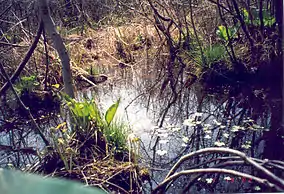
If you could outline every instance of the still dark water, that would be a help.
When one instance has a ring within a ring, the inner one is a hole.
[[[284,160],[283,134],[281,130],[281,88],[277,87],[272,83],[265,86],[248,83],[244,83],[237,85],[215,86],[206,87],[197,82],[189,88],[181,88],[177,100],[169,106],[172,99],[172,92],[168,87],[161,92],[161,85],[164,73],[162,69],[147,67],[119,69],[104,67],[102,71],[110,76],[109,81],[100,86],[99,89],[83,91],[80,95],[91,98],[96,96],[104,110],[121,97],[121,102],[117,116],[129,124],[134,134],[141,139],[141,165],[147,166],[151,171],[153,188],[163,180],[175,162],[183,155],[206,147],[228,147],[244,152],[249,156],[261,159],[267,158],[277,160]],[[197,193],[220,192],[262,192],[266,189],[253,182],[230,176],[208,174],[200,177],[188,191],[185,190],[196,175],[178,178],[167,191],[167,193]],[[188,169],[193,166],[200,167],[203,162],[216,158],[216,154],[198,157],[186,162],[179,170]],[[251,168],[244,165],[230,166],[226,168],[254,174],[258,173]],[[210,163],[207,167],[217,163]]]
[[[141,142],[140,151],[141,157],[139,161],[141,165],[146,166],[151,172],[151,184],[145,184],[145,193],[149,193],[150,187],[154,187],[164,180],[168,172],[181,156],[207,147],[227,147],[241,151],[252,157],[260,159],[284,160],[283,132],[281,128],[281,87],[267,79],[266,85],[259,84],[243,83],[237,85],[205,86],[198,82],[190,87],[184,87],[180,84],[176,84],[178,94],[174,103],[172,90],[168,87],[161,91],[162,84],[166,74],[162,68],[155,67],[144,65],[122,69],[104,65],[99,70],[109,76],[109,80],[97,88],[83,90],[78,95],[82,97],[96,98],[104,111],[121,97],[121,102],[116,117],[127,123],[132,129],[134,134],[140,138]],[[179,178],[167,189],[167,193],[204,193],[237,192],[263,192],[269,190],[254,182],[231,176],[216,174],[207,174],[203,176],[194,174],[190,176],[183,176]],[[5,145],[9,142],[17,142],[12,139],[17,138],[23,147],[36,147],[40,149],[43,145],[37,135],[33,132],[31,123],[22,123],[12,111],[14,107],[6,108],[2,106],[0,119],[1,129],[0,143]],[[221,157],[227,162],[234,161],[234,158],[225,159],[230,155],[208,154],[193,158],[182,165],[177,171],[198,168],[207,168],[219,164],[216,160]],[[22,168],[35,161],[35,156],[2,151],[0,165],[5,167],[9,162],[18,168]],[[55,114],[40,118],[40,127],[47,129],[57,125],[61,122]],[[226,168],[257,175],[257,171],[249,166],[242,164],[225,166]],[[283,179],[283,171],[270,169]],[[185,79],[189,75],[183,74]]]

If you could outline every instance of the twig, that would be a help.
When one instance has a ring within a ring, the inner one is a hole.
[[[80,75],[80,78],[90,84],[95,87],[98,87],[95,83],[85,77],[86,76]]]
[[[0,41],[0,47],[1,45],[6,46],[19,47],[30,47],[28,45],[24,45],[14,44],[6,42]]]
[[[0,12],[0,17],[3,15],[12,7],[13,3],[10,4],[12,5],[9,5],[1,14]]]
[[[236,16],[236,17],[240,22],[242,29],[244,32],[246,36],[250,43],[251,49],[255,48],[254,47],[254,41],[250,35],[250,34],[244,21],[244,20],[241,15],[238,4],[237,3],[235,0],[231,0],[232,2],[237,15]]]
[[[105,183],[113,186],[124,192],[126,194],[130,193],[128,192],[124,189],[118,185],[115,184],[106,180],[104,183],[100,183],[94,184],[94,186],[98,186],[104,184]],[[102,181],[100,179],[93,177],[88,177],[91,179],[97,180],[98,181]]]
[[[235,16],[235,14],[229,10],[229,9],[224,6],[220,4],[220,7],[225,10],[232,15]],[[213,0],[206,0],[208,1],[213,4],[219,5],[218,4],[218,3]]]
[[[192,4],[192,0],[189,1],[190,7],[190,16],[193,29],[196,40],[199,47],[200,52],[203,65],[207,64],[206,63],[202,47],[202,43],[200,41],[198,36],[196,26],[195,28],[195,23],[193,17],[193,11]]]
[[[81,173],[82,174],[85,181],[86,185],[89,185],[88,182],[87,178],[82,170]]]
[[[105,53],[110,57],[119,63],[121,63],[125,64],[125,63],[111,55],[111,54],[104,50],[102,51]],[[132,65],[126,64],[127,66],[131,66],[132,68]]]

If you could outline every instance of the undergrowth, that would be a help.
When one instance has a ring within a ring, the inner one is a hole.
[[[84,180],[84,178],[77,174],[77,169],[82,167],[86,177],[95,175],[101,180],[90,180],[93,184],[101,184],[107,190],[111,191],[113,188],[106,183],[101,183],[102,180],[110,180],[124,189],[129,190],[133,187],[137,192],[140,188],[141,181],[131,178],[140,172],[138,165],[139,139],[130,136],[131,130],[126,123],[121,120],[114,119],[119,105],[120,99],[108,108],[104,114],[101,113],[94,99],[90,100],[85,99],[81,102],[64,95],[63,96],[70,111],[69,122],[63,122],[51,129],[51,135],[53,142],[53,152],[52,156],[53,160],[57,160],[57,165],[50,171],[50,154],[45,154],[41,168],[41,172],[48,173],[57,173],[58,177],[64,175],[66,178],[82,177],[78,179]]]

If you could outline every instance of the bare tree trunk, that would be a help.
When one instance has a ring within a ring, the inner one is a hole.
[[[62,64],[62,75],[63,77],[64,87],[66,94],[73,98],[75,97],[74,92],[72,81],[72,77],[70,67],[70,59],[67,52],[66,48],[61,37],[56,30],[54,23],[50,15],[48,4],[47,0],[39,0],[39,6],[40,16],[44,24],[44,28],[52,39],[54,46],[58,53]]]

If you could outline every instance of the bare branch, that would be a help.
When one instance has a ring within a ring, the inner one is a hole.
[[[233,154],[237,155],[246,162],[253,166],[260,171],[266,175],[270,181],[277,183],[280,188],[284,189],[284,181],[262,166],[256,162],[251,159],[253,158],[248,157],[243,153],[239,151],[227,148],[204,148],[206,149],[202,149],[195,152],[193,152],[182,157],[180,159],[172,168],[169,172],[166,178],[170,177],[180,166],[183,162],[189,159],[194,156],[210,152],[217,153],[222,153]]]
[[[263,185],[268,186],[272,188],[276,188],[276,189],[280,190],[282,189],[278,187],[273,184],[268,182],[266,179],[262,179],[251,175],[233,170],[226,169],[212,168],[208,168],[206,169],[199,169],[185,170],[168,177],[154,189],[153,194],[158,193],[158,191],[166,186],[169,182],[173,181],[183,175],[187,175],[199,173],[204,173],[202,174],[209,173],[220,173],[229,174],[231,175],[243,177],[248,179],[253,180]]]
[[[5,46],[18,47],[30,47],[28,45],[24,45],[14,44],[6,42],[4,42],[0,41],[0,46],[3,46],[1,45]]]
[[[41,21],[35,38],[32,44],[24,58],[14,73],[10,78],[11,83],[13,84],[16,80],[24,68],[28,61],[32,55],[39,41],[43,28],[43,24]],[[2,87],[0,91],[0,96],[4,94],[7,90],[9,88],[9,84],[7,81]]]

